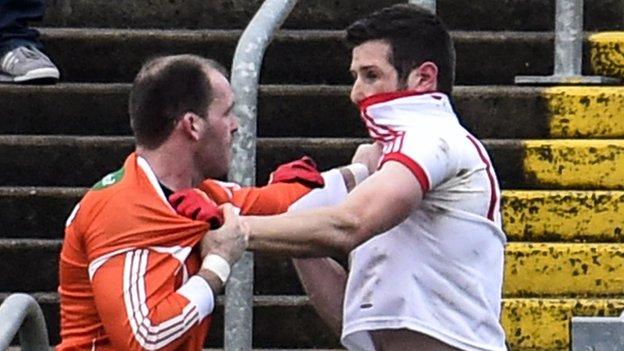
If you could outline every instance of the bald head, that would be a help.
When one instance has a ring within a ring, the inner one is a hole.
[[[215,61],[194,55],[178,55],[159,57],[148,61],[142,68],[133,82],[129,103],[129,112],[131,125],[137,145],[150,149],[154,149],[161,145],[169,136],[173,130],[177,121],[187,112],[191,112],[205,118],[214,97],[212,80],[226,80],[227,72],[220,64]]]

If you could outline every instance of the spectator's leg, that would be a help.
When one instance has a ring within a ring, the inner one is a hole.
[[[59,77],[59,72],[50,59],[41,52],[42,45],[39,39],[39,32],[29,27],[28,22],[42,19],[45,9],[45,0],[0,0],[0,82],[12,82],[17,83],[35,81],[56,81]]]
[[[39,49],[43,48],[39,39],[39,34],[37,30],[28,27],[28,22],[41,20],[44,14],[45,7],[44,0],[0,0],[0,56],[2,56],[11,50],[21,46],[32,45]]]

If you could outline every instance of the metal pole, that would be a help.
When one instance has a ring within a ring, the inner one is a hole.
[[[582,67],[583,24],[583,0],[556,0],[555,37],[554,76],[580,76]]]
[[[582,76],[582,50],[584,37],[583,24],[583,0],[556,0],[555,27],[554,72],[552,76],[515,76],[515,84],[534,85],[545,85],[562,84],[569,85],[592,84],[612,84],[620,82],[616,78],[597,76]]]
[[[419,6],[428,10],[435,14],[436,12],[436,0],[409,0],[408,2]]]
[[[44,317],[39,304],[31,296],[24,294],[13,294],[6,298],[0,307],[0,350],[6,350],[9,346],[15,335],[19,332],[20,345],[22,350],[27,351],[49,351],[47,330]]]
[[[232,181],[245,186],[255,186],[256,164],[257,94],[261,66],[265,51],[270,43],[275,32],[290,13],[296,4],[298,0],[266,0],[262,5],[243,33],[238,43],[235,53],[232,66],[232,84],[236,99],[235,112],[238,118],[238,133],[233,148],[233,160],[228,178]],[[233,267],[233,271],[226,288],[225,308],[224,347],[226,351],[243,351],[252,349],[253,281],[253,254],[245,253],[239,262]]]
[[[571,322],[570,335],[571,344],[570,351],[585,351],[589,350],[596,351],[621,351],[624,344],[624,319],[617,317],[573,317]]]

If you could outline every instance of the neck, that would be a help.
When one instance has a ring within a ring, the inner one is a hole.
[[[193,166],[192,154],[187,151],[183,152],[176,151],[169,145],[164,144],[153,150],[138,146],[136,148],[136,154],[146,160],[159,182],[171,190],[175,191],[196,186],[203,180]]]

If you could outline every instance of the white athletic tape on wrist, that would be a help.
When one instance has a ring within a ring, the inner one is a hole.
[[[202,263],[202,268],[209,270],[216,274],[224,285],[227,280],[230,274],[231,269],[229,263],[222,257],[218,255],[214,254],[208,254],[204,259]]]
[[[359,163],[355,163],[345,167],[350,170],[353,175],[356,182],[356,184],[360,184],[362,182],[370,175],[369,172],[368,168],[363,164]]]

